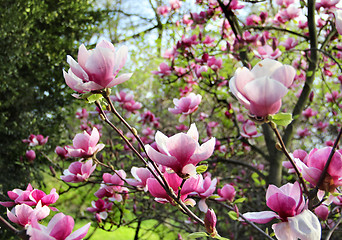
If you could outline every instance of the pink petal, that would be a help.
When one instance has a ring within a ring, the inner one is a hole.
[[[266,203],[269,208],[278,213],[279,216],[285,220],[286,220],[287,217],[292,217],[296,213],[295,211],[297,206],[295,201],[293,198],[280,193],[276,193],[271,196],[268,199]]]
[[[86,151],[87,151],[90,146],[89,144],[90,140],[90,135],[85,131],[82,133],[77,133],[73,140],[73,145],[75,148],[82,149]]]
[[[119,49],[116,53],[115,66],[114,64],[113,74],[116,75],[119,70],[123,67],[127,59],[128,49],[126,46],[123,46],[119,48]]]
[[[197,148],[198,143],[194,141],[194,139],[183,133],[179,133],[169,138],[167,148],[170,154],[176,158],[179,163],[183,166],[187,165],[190,158],[194,153]]]
[[[84,44],[81,44],[78,51],[78,58],[77,60],[80,66],[84,69],[86,64],[87,59],[88,59],[91,54],[91,51],[88,51],[85,46]]]
[[[68,169],[70,173],[75,174],[81,173],[81,169],[83,165],[81,162],[78,161],[76,162],[71,163]]]
[[[89,223],[87,224],[74,232],[65,239],[66,240],[79,240],[85,237],[91,225],[91,223]]]
[[[122,83],[130,79],[133,74],[134,73],[123,73],[125,74],[121,74],[119,77],[115,78],[111,81],[104,87],[109,88],[110,88],[117,85]]]
[[[268,58],[259,62],[255,65],[251,71],[253,74],[255,78],[259,78],[267,76],[271,76],[271,74],[279,68],[283,66],[280,62]]]
[[[242,215],[250,221],[257,223],[263,224],[268,222],[275,218],[279,217],[278,216],[275,212],[271,211],[263,211],[259,212],[248,212]]]
[[[49,235],[57,239],[64,239],[68,236],[70,235],[74,226],[74,221],[72,217],[67,215],[65,215],[62,213],[58,213],[51,219],[48,225],[48,229],[50,229],[51,230]]]
[[[272,226],[273,232],[274,230],[275,235],[278,240],[293,240],[298,239],[292,231],[288,222],[279,222],[281,223],[273,224]]]
[[[192,163],[195,165],[199,162],[207,159],[211,156],[215,148],[216,140],[215,138],[212,138],[206,142],[199,147],[197,147],[195,152],[194,153],[191,157],[191,161],[188,163]]]
[[[181,171],[182,167],[182,165],[178,162],[176,158],[172,156],[168,156],[156,151],[156,150],[151,147],[148,145],[145,146],[147,153],[147,154],[151,159],[152,160],[157,163],[171,168],[176,171]]]
[[[296,71],[292,66],[288,65],[283,65],[283,66],[279,68],[275,71],[273,73],[270,77],[282,83],[287,88],[291,86],[293,82],[294,78],[296,74]]]
[[[95,126],[92,130],[89,140],[89,146],[91,147],[95,147],[98,142],[100,138],[99,132],[97,128]]]
[[[187,130],[187,135],[191,137],[197,142],[198,142],[199,136],[199,134],[196,126],[194,122],[192,125],[191,123],[191,125],[188,131]]]

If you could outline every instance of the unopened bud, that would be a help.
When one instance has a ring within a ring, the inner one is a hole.
[[[215,213],[213,209],[208,209],[204,219],[205,227],[208,233],[213,237],[217,235],[216,226],[217,219]]]
[[[106,93],[106,96],[109,97],[111,93],[111,88],[107,88],[105,89]]]
[[[134,128],[132,128],[132,132],[134,136],[137,136],[138,134],[137,130]]]

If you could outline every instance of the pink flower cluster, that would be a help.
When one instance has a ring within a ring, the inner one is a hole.
[[[191,114],[197,110],[202,98],[202,96],[198,94],[196,96],[194,93],[190,93],[186,96],[182,97],[179,99],[173,99],[173,102],[175,106],[174,108],[170,108],[168,109],[171,113],[176,114],[182,114],[179,120],[181,122],[183,122],[186,118],[187,116]]]

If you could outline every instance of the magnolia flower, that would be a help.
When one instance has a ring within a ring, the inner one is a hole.
[[[38,221],[45,218],[49,215],[50,211],[49,207],[47,206],[42,206],[41,201],[39,201],[35,209],[33,209],[29,206],[25,204],[17,205],[10,211],[7,208],[7,215],[10,221],[11,221],[25,227],[31,223],[31,219],[34,215]]]
[[[200,179],[199,175],[186,179],[179,193],[179,189],[183,181],[184,180],[175,173],[164,172],[164,177],[175,194],[180,194],[180,200],[185,203],[189,205],[193,206],[197,203],[192,199],[186,197],[191,193],[195,191],[199,188]],[[165,190],[160,184],[157,179],[153,178],[147,179],[148,190],[151,195],[155,197],[155,201],[162,203],[168,203],[175,204],[172,198],[167,194]]]
[[[201,174],[200,176],[201,180],[199,186],[199,187],[196,192],[190,194],[193,195],[198,195],[201,199],[198,203],[199,210],[203,212],[207,212],[208,211],[208,207],[206,203],[206,199],[211,196],[212,196],[215,190],[216,190],[217,180],[215,177],[212,181],[210,176],[206,176],[203,181],[203,178]]]
[[[264,117],[270,114],[274,114],[279,111],[281,104],[281,98],[285,96],[294,79],[296,73],[294,68],[288,65],[284,65],[277,61],[269,59],[265,59],[256,64],[252,70],[245,68],[239,68],[232,79],[230,80],[229,85],[230,89],[235,96],[249,111],[249,113],[258,117]]]
[[[234,187],[230,184],[225,184],[222,188],[217,190],[218,194],[220,197],[215,199],[215,200],[220,201],[228,201],[232,202],[235,196],[236,192]]]
[[[149,157],[155,162],[162,165],[169,167],[175,171],[179,176],[183,177],[196,174],[196,170],[195,166],[201,161],[208,159],[212,154],[214,150],[215,144],[215,138],[212,138],[208,141],[201,145],[199,145],[198,141],[199,135],[195,124],[192,124],[190,128],[187,133],[179,133],[171,137],[167,137],[162,133],[158,131],[155,136],[155,140],[157,148],[157,150],[153,148],[149,145],[146,145],[146,150]]]
[[[73,146],[66,146],[66,150],[68,151],[68,155],[72,157],[89,157],[93,155],[104,148],[105,144],[97,144],[99,140],[100,136],[98,130],[94,127],[90,135],[85,131],[82,133],[76,134],[76,135],[73,140]]]
[[[113,203],[108,201],[108,199],[102,200],[104,199],[98,199],[97,201],[93,201],[91,202],[92,206],[87,208],[87,211],[91,212],[95,212],[98,215],[95,215],[101,219],[105,220],[107,218],[108,214],[112,209]]]
[[[268,222],[275,218],[283,221],[272,225],[272,227],[278,240],[295,240],[299,238],[302,240],[319,240],[321,236],[321,226],[317,217],[310,210],[304,209],[305,202],[299,183],[295,182],[294,184],[288,183],[279,188],[273,185],[269,186],[266,193],[266,205],[274,211],[250,212],[243,214],[245,218],[253,222],[263,224]]]
[[[196,96],[194,93],[190,93],[190,94],[186,96],[179,99],[173,99],[173,104],[174,102],[175,106],[174,108],[170,108],[168,109],[171,113],[176,114],[182,114],[179,120],[182,122],[184,121],[187,115],[191,114],[197,110],[202,98],[202,96],[198,94]]]
[[[33,189],[30,183],[26,189],[27,190],[16,189],[7,192],[8,195],[11,200],[14,200],[14,202],[0,202],[0,206],[1,205],[5,207],[11,207],[17,204],[25,204],[31,206],[35,206],[39,204],[39,201],[42,206],[49,206],[49,205],[54,203],[58,200],[59,196],[55,188],[52,189],[49,194],[47,194],[41,190],[35,189]],[[50,207],[50,209],[54,210],[58,210],[56,208]]]
[[[254,122],[250,120],[247,120],[242,126],[242,130],[244,130],[240,132],[240,135],[245,138],[252,139],[250,138],[255,138],[261,136],[261,133],[258,133],[257,130],[256,126]]]
[[[48,136],[44,138],[44,136],[39,134],[39,135],[30,134],[29,138],[27,139],[23,139],[22,142],[30,144],[28,145],[30,146],[45,145],[47,142],[49,137]]]
[[[131,185],[134,186],[138,187],[143,188],[145,192],[148,190],[147,187],[147,180],[153,176],[151,172],[146,168],[142,168],[132,167],[131,172],[131,173],[134,178],[135,179],[126,179],[126,182]]]
[[[102,177],[103,179],[103,183],[102,183],[100,188],[94,195],[99,198],[109,197],[107,198],[110,199],[108,200],[121,202],[123,199],[122,194],[126,194],[129,190],[125,187],[123,187],[124,183],[124,179],[126,178],[126,174],[124,170],[121,170],[117,171],[112,175],[108,173],[104,173]]]
[[[85,162],[81,162],[79,161],[71,163],[68,169],[64,170],[63,174],[65,174],[61,176],[62,181],[69,182],[75,183],[82,182],[89,178],[89,177],[95,169],[97,164],[93,165],[92,159],[89,160]]]
[[[294,158],[295,163],[302,174],[303,178],[312,184],[317,185],[322,172],[328,159],[332,149],[332,147],[324,147],[326,148],[318,149],[316,148],[310,151],[310,152],[302,162],[298,158]],[[318,188],[325,191],[332,192],[331,193],[335,191],[336,187],[342,186],[342,150],[337,150],[334,154],[332,158],[323,182]]]
[[[31,162],[36,158],[36,154],[34,150],[30,150],[26,151],[25,155],[28,161]]]
[[[32,224],[27,228],[27,233],[30,237],[30,240],[40,240],[44,239],[49,240],[77,240],[81,239],[85,237],[89,229],[91,223],[89,223],[84,226],[76,231],[71,233],[74,227],[74,220],[71,216],[65,215],[62,213],[58,213],[49,222],[47,227],[39,224],[36,218],[32,218]]]
[[[127,46],[122,46],[117,52],[112,43],[105,40],[103,40],[97,44],[95,49],[89,50],[82,44],[79,48],[78,55],[78,64],[69,54],[67,57],[67,61],[71,67],[68,72],[63,70],[63,74],[67,85],[74,90],[80,93],[112,87],[126,81],[131,77],[132,73],[125,73],[118,77],[116,77],[118,73],[125,63],[127,58]]]

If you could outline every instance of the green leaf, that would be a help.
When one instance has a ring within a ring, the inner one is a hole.
[[[210,236],[205,232],[195,232],[188,235],[189,240],[190,239],[193,239],[203,237],[205,237]]]
[[[196,167],[196,172],[199,174],[204,173],[208,168],[208,166],[206,165],[200,165]]]
[[[103,98],[102,94],[94,94],[90,96],[87,98],[88,103],[92,103],[98,100],[101,100]]]
[[[238,219],[237,214],[235,211],[229,211],[228,213],[229,217],[233,220],[237,220]]]
[[[224,240],[230,240],[228,238],[222,237],[218,235],[214,236],[215,239]]]
[[[240,199],[236,199],[233,203],[235,204],[245,202],[243,201],[247,200],[247,198],[238,198]]]
[[[277,113],[279,114],[271,115],[269,116],[269,120],[273,121],[276,124],[282,126],[286,126],[292,122],[293,118],[292,119],[292,114],[290,113]]]

